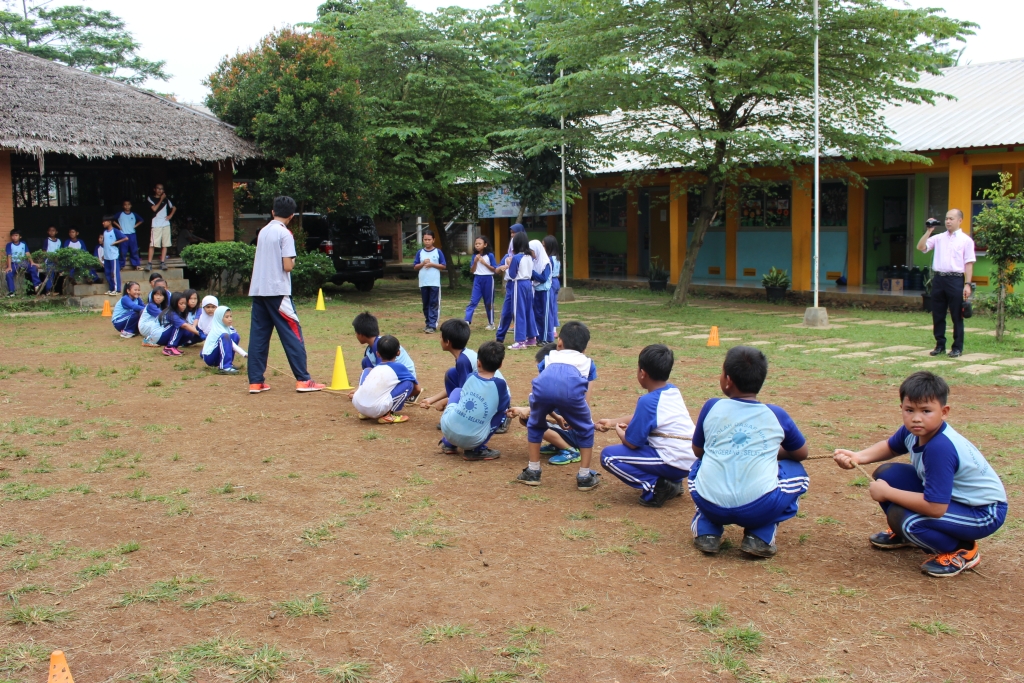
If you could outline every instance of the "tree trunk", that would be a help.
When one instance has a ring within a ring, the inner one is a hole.
[[[1000,281],[997,299],[997,315],[996,338],[999,342],[1002,340],[1005,327],[1005,308],[1006,286],[1001,272],[999,276]]]
[[[691,283],[696,264],[698,253],[708,228],[716,216],[719,199],[718,195],[722,185],[712,178],[708,178],[703,187],[701,198],[701,206],[697,224],[687,246],[686,257],[676,287],[673,297],[668,304],[672,306],[685,306],[688,298],[688,288]],[[685,221],[687,217],[683,216],[681,220]]]
[[[436,247],[444,253],[447,262],[446,271],[448,278],[450,288],[454,290],[457,276],[455,264],[452,260],[453,255],[447,248],[445,229],[442,220],[441,207],[431,209],[431,220],[433,224],[433,230]]]
[[[527,208],[524,203],[521,202],[516,222],[521,224]]]

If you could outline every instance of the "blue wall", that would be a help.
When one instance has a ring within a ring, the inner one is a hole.
[[[822,230],[820,234],[821,241],[820,250],[819,285],[827,284],[827,271],[836,271],[846,274],[847,254],[847,234],[845,230],[841,232],[827,231]]]
[[[790,232],[752,232],[738,231],[737,236],[737,260],[736,264],[738,281],[757,281],[773,267],[788,271],[792,280],[791,264],[792,260],[792,236]],[[744,268],[756,268],[756,276],[752,277],[743,275]]]
[[[726,265],[725,232],[706,232],[704,242],[698,254],[693,277],[701,279],[725,279]],[[718,266],[721,274],[717,275],[709,274],[708,266]]]

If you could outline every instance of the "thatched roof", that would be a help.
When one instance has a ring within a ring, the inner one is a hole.
[[[29,154],[52,153],[91,158],[141,157],[196,161],[240,160],[260,156],[253,142],[238,137],[233,127],[214,117],[137,88],[54,62],[8,49],[0,49],[0,148]]]

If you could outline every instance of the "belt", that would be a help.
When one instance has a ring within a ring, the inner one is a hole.
[[[937,271],[934,273],[936,276],[947,277],[958,277],[963,278],[965,274],[958,272],[941,272]]]

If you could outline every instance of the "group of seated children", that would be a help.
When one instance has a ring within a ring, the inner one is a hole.
[[[147,302],[142,302],[140,283],[132,281],[125,283],[122,295],[113,308],[111,321],[114,327],[125,340],[140,334],[143,338],[143,347],[162,348],[163,356],[182,356],[180,348],[203,342],[201,357],[208,366],[217,368],[221,374],[233,375],[240,371],[232,365],[236,356],[244,358],[248,355],[239,345],[240,337],[232,325],[232,315],[229,307],[221,306],[215,296],[205,296],[200,307],[197,291],[189,289],[181,293],[170,293],[166,287],[166,282],[157,272],[150,276],[151,289]]]

